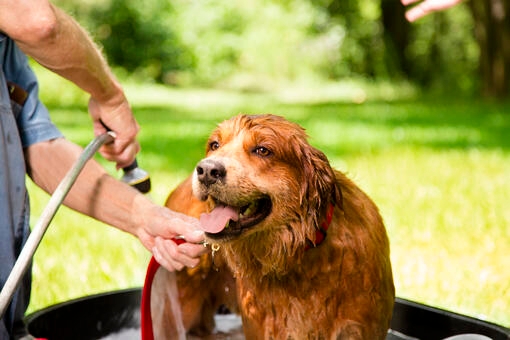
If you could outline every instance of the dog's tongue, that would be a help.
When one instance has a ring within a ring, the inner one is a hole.
[[[237,210],[232,207],[228,206],[216,206],[211,213],[204,213],[200,215],[200,226],[203,231],[211,233],[218,233],[222,231],[225,227],[230,219],[237,222],[239,214]]]

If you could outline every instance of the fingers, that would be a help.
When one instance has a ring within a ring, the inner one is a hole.
[[[424,6],[424,2],[406,11],[405,15],[406,19],[410,22],[413,22],[423,17],[429,13],[425,10],[426,6]]]
[[[199,220],[187,215],[173,211],[165,207],[155,206],[155,209],[160,210],[156,213],[160,216],[160,220],[153,220],[153,232],[158,236],[169,239],[179,235],[187,236],[186,241],[198,243],[204,239],[204,232],[199,229]]]
[[[420,18],[432,12],[443,10],[451,7],[460,3],[463,0],[426,0],[413,7],[406,12],[406,19],[411,22],[415,21]],[[407,5],[418,2],[418,0],[401,0],[402,5]]]
[[[139,211],[134,214],[134,224],[140,227],[136,234],[144,246],[153,253],[154,257],[162,266],[171,271],[180,270],[185,267],[193,267],[197,265],[199,261],[199,257],[209,250],[202,243],[204,240],[204,232],[198,229],[200,223],[197,219],[154,204],[144,196],[140,195],[134,205],[140,209]],[[186,242],[178,245],[171,239],[178,236],[182,236]]]
[[[125,97],[121,95],[121,100],[110,103],[100,103],[92,97],[89,102],[89,112],[93,120],[95,135],[99,135],[109,130],[113,131],[116,136],[113,142],[102,146],[99,151],[102,156],[106,159],[117,163],[117,168],[122,168],[130,165],[134,160],[136,155],[140,150],[140,146],[136,138],[140,128],[132,113],[131,109]]]
[[[200,256],[208,251],[208,249],[202,245],[187,242],[177,245],[173,240],[164,239],[160,237],[156,237],[155,241],[155,245],[152,250],[153,255],[157,262],[170,271],[180,270],[186,267],[195,267],[200,262]]]
[[[112,143],[103,145],[99,150],[99,152],[102,156],[104,158],[109,161],[115,162],[117,169],[124,168],[130,165],[134,162],[136,156],[141,149],[139,144],[136,140],[126,145],[126,143],[121,140],[117,137]]]
[[[200,244],[202,244],[204,241],[204,232],[201,230],[195,230],[181,234],[183,236],[185,241],[189,243]]]
[[[420,0],[401,0],[401,3],[405,6],[409,5],[410,4],[418,2]]]

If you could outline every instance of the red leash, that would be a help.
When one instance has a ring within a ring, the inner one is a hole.
[[[144,284],[142,292],[141,307],[141,340],[154,340],[153,326],[152,322],[151,311],[151,297],[152,283],[155,275],[160,266],[153,256],[149,263],[147,270]],[[175,238],[171,239],[178,245],[186,241],[182,239]]]
[[[142,292],[141,309],[141,340],[154,340],[153,327],[152,323],[151,310],[151,303],[150,305],[152,284],[155,274],[161,265],[152,257],[149,263]]]

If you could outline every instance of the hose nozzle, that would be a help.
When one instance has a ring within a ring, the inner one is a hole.
[[[151,184],[150,177],[148,172],[138,167],[136,158],[133,163],[127,167],[123,168],[124,173],[121,179],[124,182],[135,188],[139,191],[143,193],[148,193],[151,189]]]

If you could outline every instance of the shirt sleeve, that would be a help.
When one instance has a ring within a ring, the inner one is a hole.
[[[21,112],[17,118],[17,123],[23,147],[25,148],[36,143],[62,137],[62,134],[51,120],[47,109],[39,99],[38,90],[38,81],[33,71],[30,67],[26,56],[16,45],[11,39],[6,37],[6,43],[5,56],[3,68],[6,79],[15,83],[22,87],[29,94]]]

